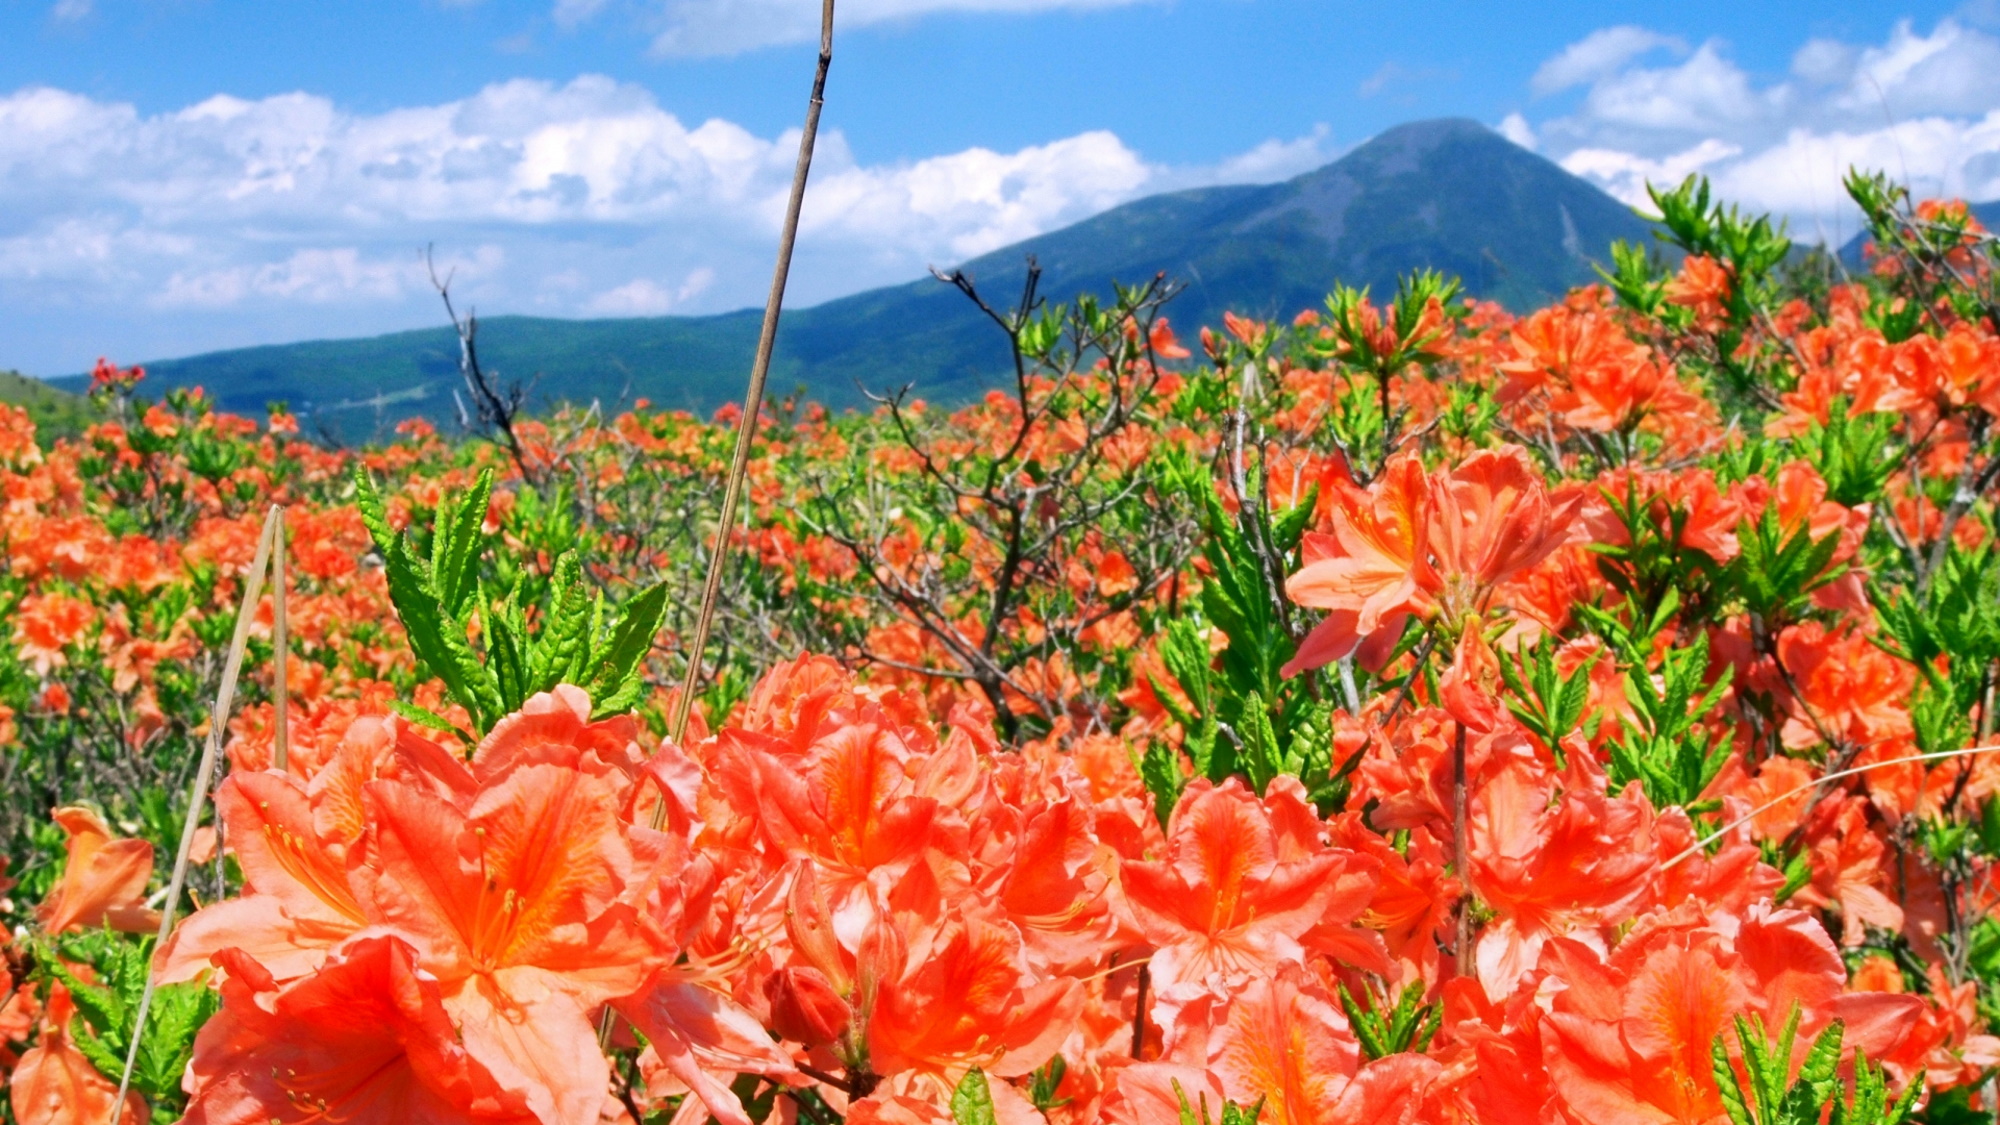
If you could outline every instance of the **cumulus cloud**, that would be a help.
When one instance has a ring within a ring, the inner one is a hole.
[[[440,264],[457,267],[454,295],[488,310],[570,316],[716,312],[761,302],[795,154],[796,132],[764,137],[726,120],[682,121],[639,87],[586,76],[565,84],[523,80],[496,84],[458,101],[357,115],[303,92],[253,100],[218,95],[173,112],[145,116],[129,105],[39,86],[0,96],[0,304],[113,324],[130,336],[92,343],[137,358],[311,333],[351,335],[428,323],[439,318],[417,249],[436,242]],[[1329,158],[1325,128],[1301,138],[1270,141],[1209,167],[1153,164],[1110,132],[1092,131],[1007,153],[979,148],[898,163],[861,164],[836,130],[821,137],[794,271],[793,300],[803,304],[910,278],[1068,223],[1142,194],[1177,187],[1286,178]],[[0,363],[51,372],[83,367],[96,354],[67,355],[45,316],[0,321]]]
[[[1961,195],[1977,200],[2000,198],[2000,37],[1946,17],[1925,33],[1905,19],[1877,44],[1814,38],[1796,50],[1786,78],[1760,81],[1732,60],[1727,44],[1711,40],[1690,50],[1644,28],[1622,27],[1597,32],[1548,60],[1530,82],[1538,93],[1582,87],[1573,108],[1532,127],[1543,152],[1632,204],[1646,202],[1645,184],[1675,181],[1694,171],[1708,175],[1724,198],[1787,217],[1800,237],[1838,240],[1854,232],[1856,216],[1839,185],[1848,168],[1880,169],[1905,180],[1919,193]],[[1661,47],[1676,51],[1671,61],[1656,61]]]
[[[598,294],[584,306],[586,311],[607,316],[642,316],[659,315],[673,311],[709,287],[715,279],[714,270],[705,267],[692,270],[678,285],[668,286],[649,278],[638,278]]]
[[[1530,151],[1535,151],[1540,145],[1533,128],[1520,112],[1511,112],[1494,127],[1497,132],[1511,142]]]
[[[1550,94],[1605,77],[1633,59],[1665,47],[1684,55],[1687,49],[1684,40],[1636,26],[1624,25],[1599,30],[1565,48],[1562,52],[1544,62],[1530,80],[1531,89],[1538,94]]]

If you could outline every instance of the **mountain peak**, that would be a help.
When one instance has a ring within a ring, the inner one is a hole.
[[[1277,184],[1216,186],[1151,196],[963,263],[984,294],[998,301],[1020,291],[1029,255],[1041,264],[1043,294],[1056,302],[1163,274],[1187,286],[1167,310],[1182,332],[1218,322],[1224,310],[1259,318],[1285,318],[1319,305],[1336,283],[1370,288],[1381,301],[1410,270],[1433,269],[1462,278],[1467,293],[1525,310],[1594,279],[1591,260],[1604,258],[1613,239],[1644,239],[1648,225],[1600,189],[1468,118],[1441,118],[1390,128],[1322,168]],[[856,386],[877,390],[909,382],[934,401],[970,400],[1002,376],[1007,351],[990,322],[955,290],[927,278],[786,312],[771,374],[779,387],[798,382],[834,406],[861,402]],[[749,310],[715,317],[577,321],[498,317],[482,323],[481,349],[500,371],[544,374],[543,383],[579,401],[630,393],[706,411],[736,395],[755,342],[758,314]],[[447,328],[371,340],[283,346],[146,364],[160,384],[204,383],[230,409],[253,413],[269,398],[320,408],[323,420],[365,427],[372,419],[348,408],[396,394],[432,417],[448,417],[458,349]]]

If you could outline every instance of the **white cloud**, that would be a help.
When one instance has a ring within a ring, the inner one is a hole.
[[[1613,72],[1635,58],[1663,48],[1685,55],[1687,48],[1683,40],[1636,26],[1624,25],[1602,29],[1567,47],[1560,53],[1544,62],[1530,80],[1531,89],[1538,94],[1550,94],[1595,80]]]
[[[795,156],[797,133],[763,137],[724,119],[685,123],[639,87],[587,76],[562,85],[524,80],[496,84],[458,101],[357,115],[304,92],[253,100],[218,95],[176,111],[144,116],[130,106],[39,86],[0,96],[0,304],[24,314],[0,319],[0,364],[51,373],[79,368],[102,349],[135,358],[315,334],[352,335],[429,323],[439,317],[416,250],[435,242],[441,263],[459,255],[455,295],[486,310],[562,316],[714,312],[761,303]],[[1284,179],[1330,158],[1323,126],[1303,138],[1271,140],[1211,166],[1153,164],[1109,132],[1092,131],[1009,152],[977,148],[899,163],[862,164],[837,131],[821,136],[790,293],[796,305],[909,279],[1155,191],[1206,184]],[[76,355],[37,313],[58,308],[97,336]]]
[[[707,56],[730,55],[775,45],[817,40],[822,10],[820,0],[657,0],[649,6],[653,53],[665,56]],[[1027,13],[1059,9],[1082,10],[1125,6],[1147,0],[842,0],[837,11],[837,27],[842,31],[869,25],[909,20],[941,13]],[[608,0],[556,0],[553,12],[557,24],[573,27],[608,7]]]
[[[1197,178],[1209,183],[1241,183],[1274,182],[1299,175],[1328,163],[1339,154],[1330,147],[1330,128],[1321,122],[1308,134],[1288,141],[1272,138],[1211,168],[1198,171]]]
[[[584,306],[585,311],[608,316],[647,316],[660,315],[676,309],[708,288],[715,279],[714,270],[703,267],[692,271],[676,286],[667,286],[648,278],[638,278],[597,295]]]
[[[1497,132],[1511,142],[1530,151],[1534,151],[1538,148],[1539,142],[1532,127],[1520,112],[1511,112],[1495,128]]]
[[[57,0],[51,10],[51,18],[60,22],[75,22],[86,18],[94,12],[94,0]]]
[[[1849,166],[1889,171],[1921,194],[1963,195],[1978,200],[2000,197],[2000,38],[1948,17],[1923,34],[1903,20],[1878,44],[1811,39],[1794,54],[1788,78],[1757,80],[1732,60],[1725,44],[1711,40],[1665,64],[1650,64],[1639,44],[1667,39],[1640,28],[1615,28],[1593,34],[1545,63],[1532,82],[1537,87],[1585,86],[1574,109],[1532,127],[1543,152],[1630,202],[1644,204],[1646,182],[1668,183],[1697,170],[1709,176],[1724,199],[1789,218],[1800,237],[1839,240],[1856,229],[1856,215],[1840,187]],[[1588,55],[1599,61],[1594,71],[1577,61]]]

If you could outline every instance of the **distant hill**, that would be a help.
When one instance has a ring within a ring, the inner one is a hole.
[[[1470,292],[1524,310],[1590,280],[1614,239],[1645,239],[1650,229],[1632,211],[1594,186],[1472,121],[1448,118],[1390,129],[1325,167],[1280,184],[1205,188],[1144,198],[962,264],[997,304],[1017,294],[1031,253],[1044,267],[1043,292],[1057,301],[1165,272],[1188,285],[1167,313],[1185,331],[1217,322],[1225,309],[1270,318],[1318,306],[1336,281],[1390,291],[1398,275],[1426,266],[1460,276]],[[786,312],[773,366],[772,387],[780,393],[802,383],[813,397],[837,406],[858,403],[861,388],[880,389],[911,383],[932,400],[959,401],[973,397],[1004,372],[1007,355],[1000,334],[961,294],[929,278]],[[762,310],[745,310],[716,316],[594,320],[495,317],[481,321],[481,359],[505,378],[534,377],[537,398],[611,402],[636,396],[704,411],[740,396]],[[456,341],[447,327],[368,338],[259,347],[146,363],[152,386],[203,384],[227,409],[253,413],[280,399],[355,437],[414,412],[444,421],[454,417]]]
[[[98,415],[86,397],[57,388],[45,382],[10,371],[0,370],[0,403],[26,408],[36,426],[38,440],[45,445],[54,438],[78,436]]]

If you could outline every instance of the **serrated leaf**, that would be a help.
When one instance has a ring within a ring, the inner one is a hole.
[[[220,995],[204,984],[184,983],[156,988],[153,1008],[146,1027],[135,1074],[136,1085],[155,1098],[170,1097],[179,1091],[182,1077],[192,1057],[196,1035],[220,1007]]]
[[[1747,1105],[1739,1078],[1732,1064],[1724,1043],[1724,1035],[1718,1034],[1713,1041],[1711,1052],[1712,1072],[1726,1113],[1733,1125],[1756,1125]]]
[[[1377,1013],[1361,1007],[1344,983],[1337,983],[1337,993],[1340,1003],[1348,1018],[1351,1028],[1368,1059],[1381,1059],[1391,1053]]]
[[[409,721],[426,728],[452,734],[469,744],[477,741],[470,733],[458,727],[443,716],[431,711],[400,700],[393,700],[388,704],[393,712]]]
[[[1288,553],[1296,549],[1306,528],[1311,526],[1321,488],[1316,482],[1308,490],[1307,494],[1294,506],[1279,514],[1271,523],[1272,538],[1277,551]]]
[[[489,506],[493,482],[493,470],[485,469],[478,475],[469,491],[460,497],[449,513],[440,510],[434,533],[431,567],[437,593],[444,609],[455,616],[460,614],[465,601],[477,587],[478,564],[484,548],[483,526]]]
[[[1187,779],[1182,775],[1178,754],[1166,744],[1156,742],[1145,754],[1139,763],[1139,774],[1148,793],[1152,796],[1155,814],[1163,832],[1167,829],[1172,812],[1177,805]]]
[[[664,620],[668,593],[665,583],[650,587],[624,604],[609,643],[596,660],[597,665],[586,687],[595,702],[593,717],[600,718],[623,711],[636,704],[643,690],[642,665]]]
[[[114,1033],[129,1022],[129,1012],[127,1006],[113,990],[102,985],[86,983],[59,963],[52,967],[54,974],[69,992],[78,1014],[92,1030],[104,1034]]]
[[[505,602],[486,613],[486,667],[492,671],[503,714],[518,711],[528,696],[527,640],[525,623],[518,607],[518,586]]]
[[[1243,743],[1243,766],[1254,790],[1261,796],[1280,770],[1281,764],[1277,736],[1264,701],[1259,693],[1252,691],[1243,698],[1243,710],[1238,727]],[[1223,778],[1210,778],[1219,783]]]
[[[541,636],[536,640],[530,661],[529,688],[530,693],[548,691],[558,684],[575,678],[582,665],[592,621],[592,601],[582,579],[581,565],[573,551],[558,557],[553,570],[549,607]]]
[[[364,465],[357,461],[354,466],[352,475],[357,491],[357,502],[363,521],[378,549],[385,553],[397,536],[388,523],[385,505],[373,480]]]
[[[414,567],[403,539],[392,541],[385,562],[390,594],[413,650],[429,671],[443,681],[450,695],[466,708],[482,731],[501,712],[497,686],[470,646],[464,627],[455,616],[445,612],[427,580]]]
[[[108,1080],[115,1082],[124,1069],[124,1052],[122,1044],[116,1045],[95,1033],[80,1014],[73,1018],[69,1030],[70,1039],[76,1048],[99,1073]]]

